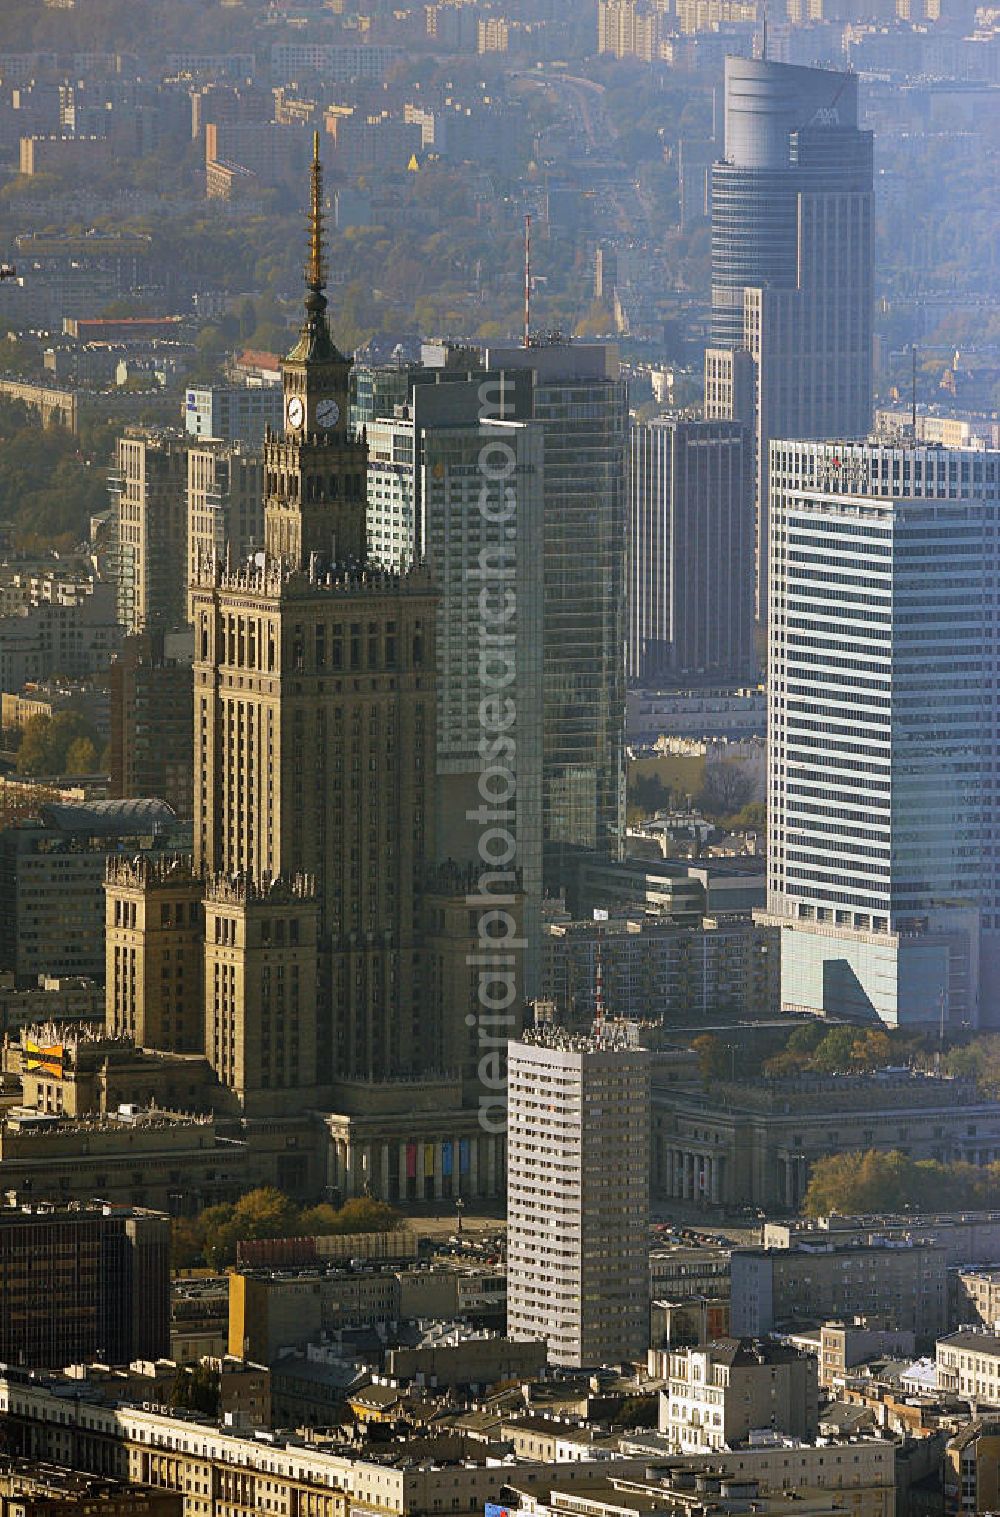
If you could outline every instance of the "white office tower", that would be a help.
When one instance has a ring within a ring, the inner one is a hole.
[[[1000,819],[997,814],[999,620],[998,478],[1000,454],[940,447],[778,441],[771,444],[771,574],[769,658],[768,916],[783,927],[781,998],[784,1010],[877,1015],[888,1024],[1000,1024]]]
[[[644,1357],[648,1338],[648,1238],[650,1099],[649,1053],[630,1044],[616,1028],[594,1038],[574,1037],[555,1029],[508,1044],[508,1332],[515,1337],[545,1337],[550,1363],[571,1367],[596,1367]]]

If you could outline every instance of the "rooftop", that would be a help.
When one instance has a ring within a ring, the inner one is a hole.
[[[971,1329],[960,1329],[956,1332],[937,1338],[937,1347],[955,1348],[1000,1357],[1000,1335],[986,1331],[979,1331]]]
[[[678,1351],[690,1354],[706,1353],[713,1362],[731,1367],[745,1367],[786,1364],[800,1361],[808,1356],[796,1346],[773,1337],[759,1339],[727,1337],[715,1340],[702,1347]]]
[[[107,800],[76,804],[46,803],[40,807],[41,818],[47,825],[66,831],[89,831],[113,833],[138,826],[145,827],[177,820],[176,813],[168,803],[159,799],[141,799]]]

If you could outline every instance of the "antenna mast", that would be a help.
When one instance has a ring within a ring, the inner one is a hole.
[[[530,317],[531,283],[531,213],[526,213],[524,221],[524,321],[523,346],[527,349],[530,345]]]
[[[599,1038],[603,1035],[605,1010],[604,999],[603,967],[600,936],[598,936],[596,944],[595,973],[594,1006],[593,1031],[595,1037]]]
[[[912,438],[915,443],[917,435],[917,409],[916,386],[916,347],[911,342],[911,420]]]

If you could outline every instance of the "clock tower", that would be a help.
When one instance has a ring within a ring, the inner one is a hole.
[[[334,345],[327,323],[326,274],[323,241],[322,176],[319,152],[320,134],[315,132],[311,173],[310,238],[306,277],[305,318],[296,344],[283,362],[284,436],[268,436],[264,449],[265,518],[265,554],[293,568],[306,568],[314,553],[324,565],[362,564],[368,559],[365,528],[367,443],[348,428],[350,361]]]

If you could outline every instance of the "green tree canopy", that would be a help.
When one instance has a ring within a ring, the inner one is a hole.
[[[181,1368],[173,1384],[169,1400],[170,1407],[199,1412],[214,1418],[220,1413],[220,1373],[207,1365],[199,1363]]]
[[[98,737],[94,728],[80,712],[64,711],[52,717],[41,715],[29,718],[24,727],[23,736],[17,755],[17,771],[20,775],[31,776],[94,772],[97,766]]]

